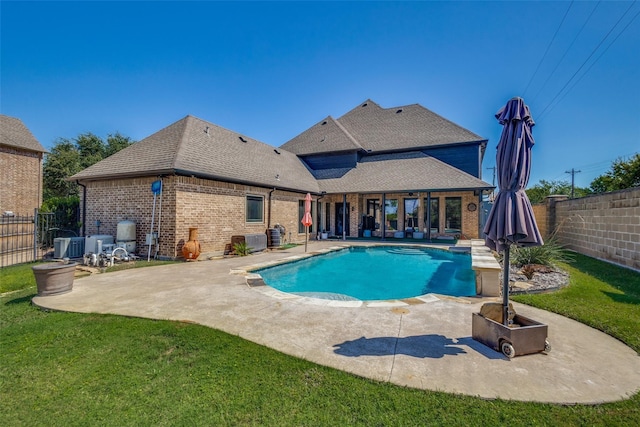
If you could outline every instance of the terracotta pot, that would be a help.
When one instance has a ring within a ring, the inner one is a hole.
[[[77,263],[47,263],[36,265],[32,267],[37,286],[38,296],[47,296],[65,293],[71,291],[73,286],[74,275]]]
[[[189,240],[183,245],[182,249],[183,257],[187,260],[193,260],[197,259],[201,252],[201,248],[199,243],[197,239],[198,235],[198,228],[189,228]]]

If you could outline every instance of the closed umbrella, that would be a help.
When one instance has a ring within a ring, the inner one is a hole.
[[[538,229],[530,202],[524,190],[528,183],[531,166],[531,150],[534,144],[532,129],[534,123],[528,107],[522,98],[517,97],[512,99],[496,113],[496,118],[504,127],[497,147],[496,166],[499,191],[484,227],[486,245],[494,250],[504,252],[503,293],[503,323],[508,326],[509,282],[509,250],[511,245],[523,246],[538,246],[543,244],[543,240]]]
[[[309,228],[312,224],[311,207],[312,200],[312,196],[308,192],[305,198],[305,210],[304,215],[301,222],[305,227],[305,252],[307,251],[308,233]]]

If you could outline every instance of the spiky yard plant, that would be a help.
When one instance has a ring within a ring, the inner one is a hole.
[[[573,260],[573,256],[565,250],[555,237],[551,237],[545,241],[544,245],[529,247],[516,247],[516,245],[512,245],[510,251],[510,264],[520,267],[531,264],[538,264],[548,266],[553,266],[560,262],[569,262]]]

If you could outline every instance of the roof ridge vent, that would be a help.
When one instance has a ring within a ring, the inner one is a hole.
[[[272,150],[277,154],[279,155],[282,153],[277,149]]]
[[[245,144],[247,141],[243,136],[239,136],[240,141],[244,142]]]

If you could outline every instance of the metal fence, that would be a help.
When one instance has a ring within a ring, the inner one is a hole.
[[[76,231],[61,228],[57,225],[61,222],[60,214],[39,212],[36,209],[33,216],[0,216],[0,268],[12,265],[40,260],[52,254],[54,238],[78,235]]]

